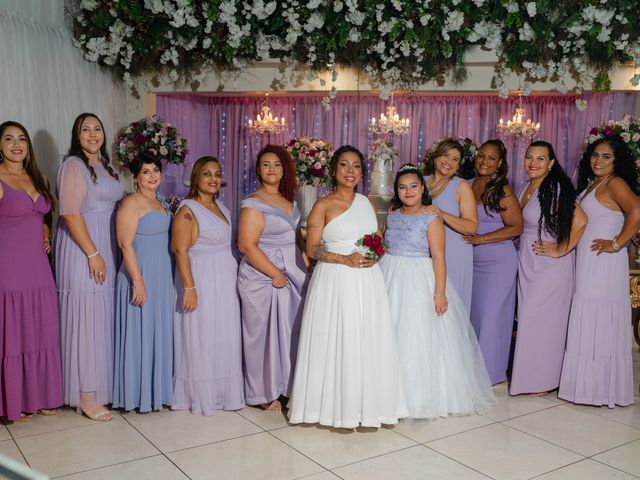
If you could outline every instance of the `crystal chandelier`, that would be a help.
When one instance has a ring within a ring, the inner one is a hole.
[[[528,117],[525,122],[526,112],[522,105],[522,96],[520,93],[515,112],[511,120],[507,120],[506,125],[501,117],[496,129],[498,133],[504,136],[519,137],[527,137],[532,138],[538,134],[540,129],[540,123],[535,123]]]
[[[284,117],[279,118],[273,116],[268,102],[269,98],[268,94],[265,95],[265,101],[262,103],[261,112],[256,115],[256,121],[248,120],[248,126],[249,130],[254,132],[259,135],[263,135],[278,134],[283,132],[287,129]]]
[[[410,122],[408,118],[401,118],[397,112],[395,104],[393,102],[393,96],[392,94],[390,104],[388,105],[386,113],[381,113],[378,120],[374,117],[371,118],[369,125],[369,129],[373,134],[392,135],[405,135],[410,130]]]

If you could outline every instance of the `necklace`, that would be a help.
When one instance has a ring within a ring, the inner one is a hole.
[[[336,198],[341,201],[347,204],[347,208],[349,208],[353,202],[355,198],[355,193],[350,200],[345,200],[347,199],[342,198],[336,194]]]
[[[449,183],[452,177],[449,177],[436,183],[436,184],[433,188],[429,188],[427,185],[427,191],[428,189],[429,196],[433,197],[433,195],[443,189],[443,187]]]

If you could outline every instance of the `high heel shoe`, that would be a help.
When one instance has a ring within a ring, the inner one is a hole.
[[[84,416],[94,421],[105,422],[110,422],[113,418],[113,414],[107,409],[101,411],[93,415],[90,415],[86,412],[80,407],[76,407],[76,413],[81,416]]]

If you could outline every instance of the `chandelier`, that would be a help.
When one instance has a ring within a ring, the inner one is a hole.
[[[373,134],[392,135],[405,135],[410,130],[410,122],[408,118],[401,118],[397,112],[395,104],[393,102],[393,93],[391,96],[391,101],[387,108],[386,113],[381,113],[378,120],[374,117],[371,118],[369,125],[369,129]]]
[[[501,117],[496,129],[498,133],[505,136],[518,137],[527,137],[532,138],[538,134],[540,129],[540,123],[535,123],[528,117],[525,122],[526,112],[522,105],[522,94],[519,94],[518,104],[515,109],[515,112],[511,120],[507,120],[506,125]]]
[[[269,98],[268,94],[265,95],[265,101],[262,103],[261,112],[256,115],[256,121],[248,120],[248,126],[249,130],[254,132],[259,135],[263,135],[278,134],[283,132],[287,129],[284,117],[279,118],[273,116],[268,102]]]

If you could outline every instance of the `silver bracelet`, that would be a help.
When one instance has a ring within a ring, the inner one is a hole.
[[[95,256],[99,255],[99,250],[96,250],[94,253],[87,255],[88,260],[90,258],[96,257]]]
[[[616,236],[612,239],[611,244],[611,246],[616,252],[621,250],[622,248],[622,246],[617,243],[617,236]]]

